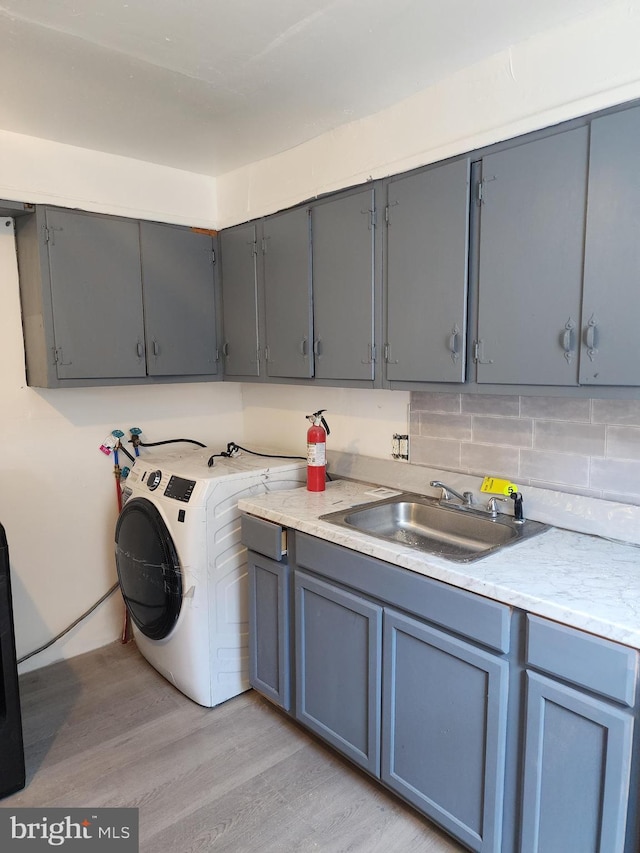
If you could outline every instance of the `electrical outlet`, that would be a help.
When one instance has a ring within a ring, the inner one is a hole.
[[[409,436],[406,434],[396,434],[393,435],[392,444],[392,458],[406,460],[408,461],[409,457]]]

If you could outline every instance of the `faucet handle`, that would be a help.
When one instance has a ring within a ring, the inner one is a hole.
[[[487,509],[493,519],[498,515],[497,501],[508,502],[509,498],[496,496],[490,497],[487,505]]]

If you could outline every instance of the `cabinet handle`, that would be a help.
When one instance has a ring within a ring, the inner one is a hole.
[[[586,330],[585,341],[587,349],[587,354],[590,360],[593,360],[598,351],[598,323],[593,314],[588,321]]]
[[[300,344],[300,352],[303,357],[307,357],[308,344],[307,337],[303,338]]]
[[[152,345],[153,356],[158,356],[160,351],[160,349],[157,341],[154,338]]]
[[[460,331],[457,325],[458,324],[454,324],[449,339],[449,350],[451,354],[452,361],[455,363],[457,362],[460,356],[458,346],[458,338],[460,334]]]
[[[323,348],[321,339],[315,339],[313,347],[313,351],[316,356],[321,356]]]
[[[222,346],[222,354],[224,357],[228,357],[229,353],[229,344],[228,342],[224,342]]]
[[[572,362],[575,348],[574,338],[574,334],[575,325],[571,318],[569,318],[564,328],[562,335],[562,344],[565,358],[569,364]]]
[[[144,356],[144,347],[142,342],[138,340],[136,347],[137,354],[138,358],[143,358]]]

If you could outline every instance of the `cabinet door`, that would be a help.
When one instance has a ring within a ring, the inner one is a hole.
[[[148,375],[196,375],[217,373],[216,346],[216,328],[212,238],[189,229],[150,222],[140,222],[140,237],[147,362]]]
[[[225,376],[259,376],[258,349],[259,345],[258,322],[256,254],[256,226],[249,224],[226,230],[220,235],[221,253],[223,319],[224,335],[222,348]]]
[[[578,344],[581,302],[587,176],[588,128],[579,128],[487,156],[482,162],[477,352],[477,382],[492,383],[575,385],[578,377]]]
[[[374,376],[373,348],[374,344],[374,230],[372,226],[375,204],[375,195],[372,189],[315,206],[311,209],[312,227],[314,346],[315,378],[372,380]]]
[[[473,850],[498,853],[501,848],[502,802],[505,758],[508,664],[495,656],[424,624],[392,611],[384,611],[382,780],[425,814]]]
[[[469,160],[462,160],[390,183],[388,188],[386,264],[387,332],[385,351],[388,380],[460,382],[464,381],[467,289],[469,193]]]
[[[289,588],[290,570],[286,562],[277,562],[249,551],[248,556],[249,599],[249,680],[252,687],[285,710],[290,710],[290,645]]]
[[[300,572],[295,573],[296,688],[296,718],[357,764],[375,775],[379,775],[379,759],[382,611],[380,607],[364,599]]]
[[[633,721],[629,713],[613,707],[599,700],[529,671],[525,741],[522,834],[521,853],[566,853],[571,850],[583,853],[623,853],[625,846],[626,815],[629,786]]]
[[[140,377],[146,375],[138,221],[66,210],[47,208],[46,218],[57,375],[59,379],[110,378]]]
[[[589,385],[640,385],[640,172],[638,168],[638,152],[640,148],[640,107],[594,120],[591,126],[586,248],[585,253],[582,348],[580,382]]]
[[[313,376],[310,248],[309,217],[307,209],[300,208],[270,217],[264,220],[263,245],[267,362],[266,372],[269,377],[307,378]]]

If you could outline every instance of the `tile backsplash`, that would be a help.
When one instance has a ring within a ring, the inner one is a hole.
[[[409,430],[410,438],[410,462],[479,476],[494,475],[505,477],[521,485],[526,485],[640,505],[640,401],[587,399],[548,396],[532,397],[513,395],[481,395],[465,393],[411,392]]]

